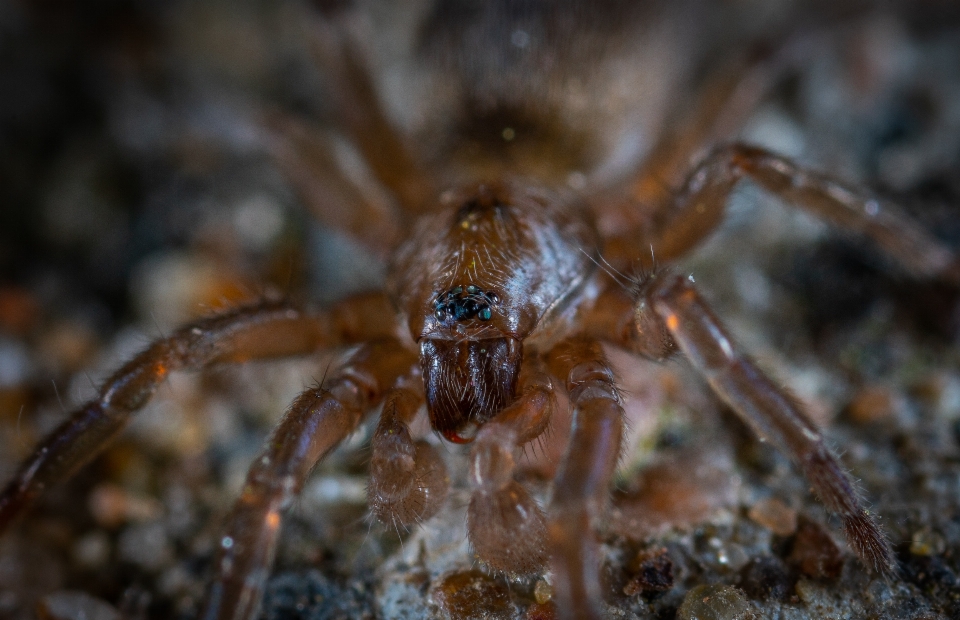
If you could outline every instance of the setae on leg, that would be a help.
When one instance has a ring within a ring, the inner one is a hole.
[[[26,461],[0,495],[0,533],[4,532],[46,488],[68,478],[79,468],[91,460],[126,426],[133,414],[144,406],[170,372],[181,370],[196,370],[218,363],[298,355],[311,352],[325,342],[326,334],[318,317],[307,316],[286,306],[263,305],[243,308],[205,319],[180,329],[168,337],[156,341],[113,374],[102,386],[98,396],[81,407],[47,437]]]
[[[623,432],[623,410],[612,372],[598,341],[584,338],[572,338],[561,343],[549,353],[548,362],[552,375],[563,377],[574,408],[573,427],[567,452],[554,481],[553,493],[548,510],[548,536],[554,580],[555,603],[561,618],[584,620],[602,618],[601,601],[605,599],[600,572],[601,564],[596,540],[592,533],[607,504],[610,484],[620,455],[620,445]]]
[[[353,354],[324,387],[309,389],[296,398],[252,464],[242,492],[234,507],[221,537],[218,557],[214,565],[215,577],[210,587],[200,618],[207,620],[251,620],[258,611],[267,577],[273,561],[282,516],[298,494],[313,467],[359,424],[365,412],[380,401],[385,391],[414,366],[416,357],[395,340],[382,340],[364,345]]]
[[[882,574],[890,574],[895,564],[891,548],[876,518],[863,506],[852,481],[837,459],[826,446],[821,435],[794,398],[776,384],[743,355],[688,279],[667,272],[651,277],[640,290],[640,296],[646,300],[651,311],[662,320],[679,347],[697,370],[705,377],[716,394],[729,406],[764,440],[768,440],[790,457],[800,468],[824,506],[841,517],[847,540],[865,565]]]

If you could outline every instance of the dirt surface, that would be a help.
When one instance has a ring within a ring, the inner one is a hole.
[[[108,374],[151,339],[215,309],[277,294],[316,309],[352,292],[382,285],[384,265],[349,238],[314,221],[257,138],[265,116],[278,113],[330,125],[330,83],[313,62],[301,4],[264,2],[101,2],[72,4],[12,2],[0,7],[0,473],[3,477]],[[659,366],[610,350],[627,397],[631,434],[601,536],[611,618],[959,618],[960,605],[960,292],[942,283],[913,281],[868,243],[844,236],[746,185],[734,196],[726,224],[678,268],[691,273],[745,349],[808,405],[891,537],[900,566],[891,581],[871,576],[846,548],[838,528],[785,457],[757,441],[680,358]],[[298,391],[322,379],[334,357],[323,356],[173,376],[121,437],[68,483],[50,490],[18,527],[0,540],[0,618],[194,618],[202,598],[221,524],[265,435]],[[847,4],[827,12],[810,3],[746,1],[723,4],[723,22],[744,40],[804,28],[826,33],[802,69],[787,74],[746,123],[741,136],[890,197],[943,241],[960,251],[960,15],[950,2]],[[518,583],[484,573],[465,541],[467,447],[444,447],[454,487],[442,513],[419,529],[396,532],[372,522],[365,508],[369,424],[318,468],[285,525],[262,618],[552,618],[549,577]],[[553,463],[532,449],[519,476],[543,499]],[[698,60],[692,76],[710,67],[710,58]]]

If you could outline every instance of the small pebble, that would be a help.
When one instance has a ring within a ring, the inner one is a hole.
[[[672,588],[674,584],[673,563],[666,549],[662,547],[640,551],[633,564],[636,568],[632,571],[634,575],[623,589],[624,594],[631,596],[645,591],[652,592],[659,592],[666,591]]]
[[[374,616],[369,610],[369,592],[361,582],[343,581],[330,578],[315,570],[305,572],[286,572],[271,578],[268,583],[260,613],[257,617],[262,620],[315,620],[326,619],[373,620]],[[186,588],[191,588],[198,584],[186,574],[181,574],[187,580],[180,584]],[[385,613],[383,617],[396,617]]]
[[[97,523],[104,527],[113,527],[129,521],[147,521],[157,518],[163,510],[160,502],[150,497],[139,496],[128,492],[122,487],[111,484],[101,484],[94,489],[89,498],[89,507]]]
[[[170,596],[175,596],[182,593],[189,592],[191,587],[196,584],[196,577],[187,570],[183,564],[176,564],[163,572],[157,581],[159,591],[165,595]]]
[[[753,521],[767,528],[777,535],[782,536],[789,536],[795,533],[797,528],[797,513],[781,501],[771,497],[762,500],[753,505],[748,512],[748,517]]]
[[[0,330],[18,335],[25,334],[36,325],[41,316],[39,303],[29,290],[12,287],[1,287],[0,292]]]
[[[911,554],[921,556],[940,555],[946,550],[946,544],[943,537],[927,528],[915,531],[912,536],[909,550]]]
[[[553,595],[552,587],[548,582],[543,579],[541,579],[536,582],[534,589],[534,597],[537,603],[543,605],[550,601]]]
[[[509,592],[504,584],[477,570],[469,570],[448,575],[436,586],[432,589],[431,598],[443,611],[449,620],[469,620],[479,618],[487,620],[513,619],[513,606],[510,601]]]
[[[843,565],[843,555],[841,549],[824,528],[814,521],[801,517],[788,561],[798,567],[802,573],[810,577],[821,579],[833,579],[839,576]]]
[[[866,598],[882,605],[889,604],[895,598],[894,589],[890,587],[890,583],[885,579],[879,578],[872,580],[866,590]]]
[[[780,559],[772,556],[761,556],[755,558],[744,567],[740,574],[741,578],[740,585],[749,597],[760,600],[784,600],[792,590],[792,583],[786,567]]]
[[[911,395],[922,401],[924,405],[934,407],[938,416],[955,421],[960,413],[960,373],[953,370],[940,369],[920,378],[916,383],[910,386]]]
[[[905,580],[916,585],[924,592],[955,592],[959,580],[957,575],[941,557],[936,555],[923,556],[919,555],[906,555],[901,564],[901,573]]]
[[[746,620],[755,618],[751,605],[739,590],[732,586],[720,584],[713,585],[702,585],[692,588],[687,594],[677,612],[676,620]]]
[[[557,616],[556,606],[552,601],[545,603],[535,603],[528,607],[523,620],[556,620]]]
[[[75,561],[82,566],[93,569],[100,568],[104,566],[109,560],[111,547],[109,539],[105,533],[101,531],[94,531],[79,538],[73,547],[72,554]]]
[[[43,361],[52,367],[58,368],[60,372],[75,372],[85,368],[93,357],[98,345],[97,335],[90,326],[80,323],[65,321],[61,321],[44,329],[37,347]]]
[[[166,567],[173,560],[173,549],[163,524],[159,522],[150,522],[129,527],[121,534],[118,545],[118,559],[122,561],[128,561],[150,571],[158,571]]]
[[[103,601],[82,592],[70,591],[58,591],[44,597],[37,606],[37,617],[41,620],[119,620],[120,614],[114,607]]]
[[[898,397],[889,387],[880,385],[868,385],[858,391],[849,405],[847,410],[852,420],[859,424],[869,424],[889,418],[895,413],[898,406]]]
[[[717,559],[722,559],[724,564],[731,570],[739,570],[749,562],[750,556],[743,546],[735,543],[728,543],[723,550],[723,557]]]
[[[795,592],[799,600],[805,604],[812,607],[816,606],[824,597],[824,588],[822,584],[803,578],[801,578],[795,586]]]
[[[729,472],[730,465],[725,456],[706,451],[689,450],[669,457],[644,469],[636,479],[636,488],[618,497],[615,509],[611,515],[611,531],[632,539],[659,534],[669,530],[692,527],[707,520],[718,511],[735,503],[741,479]]]
[[[0,334],[0,388],[11,389],[27,382],[32,370],[32,363],[27,349],[20,342],[9,341]],[[20,415],[16,410],[6,410],[5,417],[12,415]]]

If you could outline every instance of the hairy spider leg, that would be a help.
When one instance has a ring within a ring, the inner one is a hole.
[[[381,107],[368,68],[362,63],[359,48],[349,35],[345,15],[329,14],[313,21],[317,35],[311,38],[318,62],[336,86],[333,92],[339,121],[354,145],[358,148],[376,179],[392,192],[402,210],[410,214],[421,214],[430,209],[429,199],[436,195],[433,181],[423,169]]]
[[[598,226],[606,239],[603,257],[617,265],[628,265],[637,260],[637,238],[651,236],[650,228],[658,211],[673,201],[675,188],[683,182],[693,162],[701,158],[706,148],[729,139],[741,128],[779,77],[795,65],[808,40],[803,37],[794,37],[773,53],[744,56],[722,65],[710,75],[692,98],[692,109],[685,111],[671,124],[636,170],[627,187],[619,190],[620,194],[601,193],[593,205],[598,215]]]
[[[386,259],[390,249],[400,240],[401,224],[398,212],[388,201],[379,201],[359,187],[348,177],[335,157],[336,147],[331,135],[292,115],[274,111],[264,119],[264,144],[272,160],[284,174],[304,205],[317,220],[331,227],[346,232],[382,259]]]
[[[448,493],[450,482],[444,462],[435,448],[424,440],[413,440],[409,428],[424,404],[422,381],[416,379],[403,386],[391,390],[385,398],[378,424],[371,442],[372,453],[367,491],[368,504],[373,514],[383,523],[395,529],[420,524],[437,513]]]
[[[602,618],[602,602],[605,598],[600,576],[601,561],[597,542],[592,534],[607,505],[610,485],[619,459],[624,423],[624,415],[620,396],[615,384],[614,375],[598,341],[590,338],[574,337],[561,342],[547,354],[548,366],[553,376],[562,377],[574,408],[571,434],[568,448],[554,481],[552,495],[548,508],[547,526],[553,576],[554,601],[560,618],[590,620]]]
[[[825,444],[820,433],[795,399],[760,370],[744,355],[688,279],[667,271],[653,276],[638,293],[665,325],[680,349],[691,363],[707,380],[713,391],[747,423],[762,440],[769,441],[797,463],[824,506],[840,516],[847,539],[864,564],[882,574],[891,575],[895,564],[891,548],[876,518],[862,504],[852,480]]]
[[[417,361],[417,355],[394,338],[365,343],[350,356],[326,385],[304,391],[294,401],[252,464],[242,492],[232,511],[220,541],[218,557],[214,565],[215,576],[199,617],[205,620],[250,620],[257,615],[276,549],[276,543],[283,515],[294,500],[314,466],[356,428],[368,410],[380,402],[385,392],[402,376],[411,372]]]
[[[669,133],[655,145],[653,150],[644,160],[631,187],[631,196],[638,201],[661,201],[669,198],[669,189],[681,181],[691,162],[708,145],[714,144],[736,134],[766,95],[776,77],[784,73],[793,59],[788,46],[776,55],[753,59],[741,58],[722,66],[711,75],[693,98],[695,106],[685,121],[672,124],[676,130]]]
[[[539,437],[546,430],[557,407],[556,383],[544,370],[534,351],[530,353],[521,372],[516,400],[481,427],[475,439],[471,454],[470,478],[473,489],[467,515],[468,536],[475,553],[491,569],[512,576],[526,576],[540,574],[547,566],[546,535],[546,521],[543,511],[525,488],[513,478],[521,446]]]
[[[6,531],[13,523],[45,489],[67,478],[102,451],[106,446],[126,425],[133,414],[144,406],[170,372],[181,370],[197,370],[214,364],[299,355],[314,351],[330,339],[328,331],[316,317],[305,315],[284,305],[271,304],[246,307],[204,319],[180,329],[169,336],[156,341],[114,373],[100,389],[97,397],[83,405],[47,437],[24,463],[0,495],[0,533]]]
[[[644,358],[656,361],[664,361],[678,351],[677,346],[663,322],[654,314],[646,312],[647,300],[632,294],[633,283],[629,288],[622,282],[610,279],[593,305],[584,316],[582,333],[624,349]]]
[[[658,258],[666,260],[681,255],[715,229],[723,217],[728,197],[737,182],[746,177],[780,198],[840,228],[866,237],[894,259],[914,277],[939,278],[954,284],[960,284],[960,261],[956,255],[911,219],[901,214],[890,204],[824,175],[800,167],[787,158],[764,149],[742,144],[731,144],[715,150],[696,166],[674,202],[674,208],[666,211],[653,241],[654,252]]]
[[[727,199],[737,182],[745,177],[784,200],[841,228],[868,238],[915,276],[939,278],[960,285],[960,257],[888,203],[826,175],[802,168],[787,158],[764,149],[735,142],[703,153],[704,145],[715,145],[731,138],[778,78],[802,61],[823,37],[805,33],[793,37],[771,55],[723,66],[708,79],[695,99],[697,105],[675,132],[665,134],[639,168],[630,183],[617,195],[603,194],[594,202],[601,234],[605,237],[603,256],[617,266],[639,263],[651,270],[651,259],[645,251],[637,255],[637,247],[652,247],[652,255],[663,263],[684,255],[717,227],[723,218]]]
[[[42,442],[0,494],[0,534],[6,531],[45,489],[66,479],[101,452],[147,402],[171,371],[199,370],[216,364],[304,355],[325,347],[390,336],[395,329],[394,323],[383,318],[394,316],[390,303],[383,294],[364,294],[345,299],[326,314],[308,315],[281,304],[265,304],[243,307],[200,320],[154,342],[114,373],[102,386],[97,397],[80,407]]]

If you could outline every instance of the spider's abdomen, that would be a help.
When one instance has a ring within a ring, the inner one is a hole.
[[[473,431],[513,400],[522,357],[522,342],[562,316],[594,269],[590,258],[598,246],[593,226],[569,198],[525,186],[501,183],[472,185],[441,197],[441,210],[420,221],[410,241],[398,250],[390,281],[395,300],[405,315],[412,337],[419,342],[427,405],[434,428],[453,441],[469,441]]]

